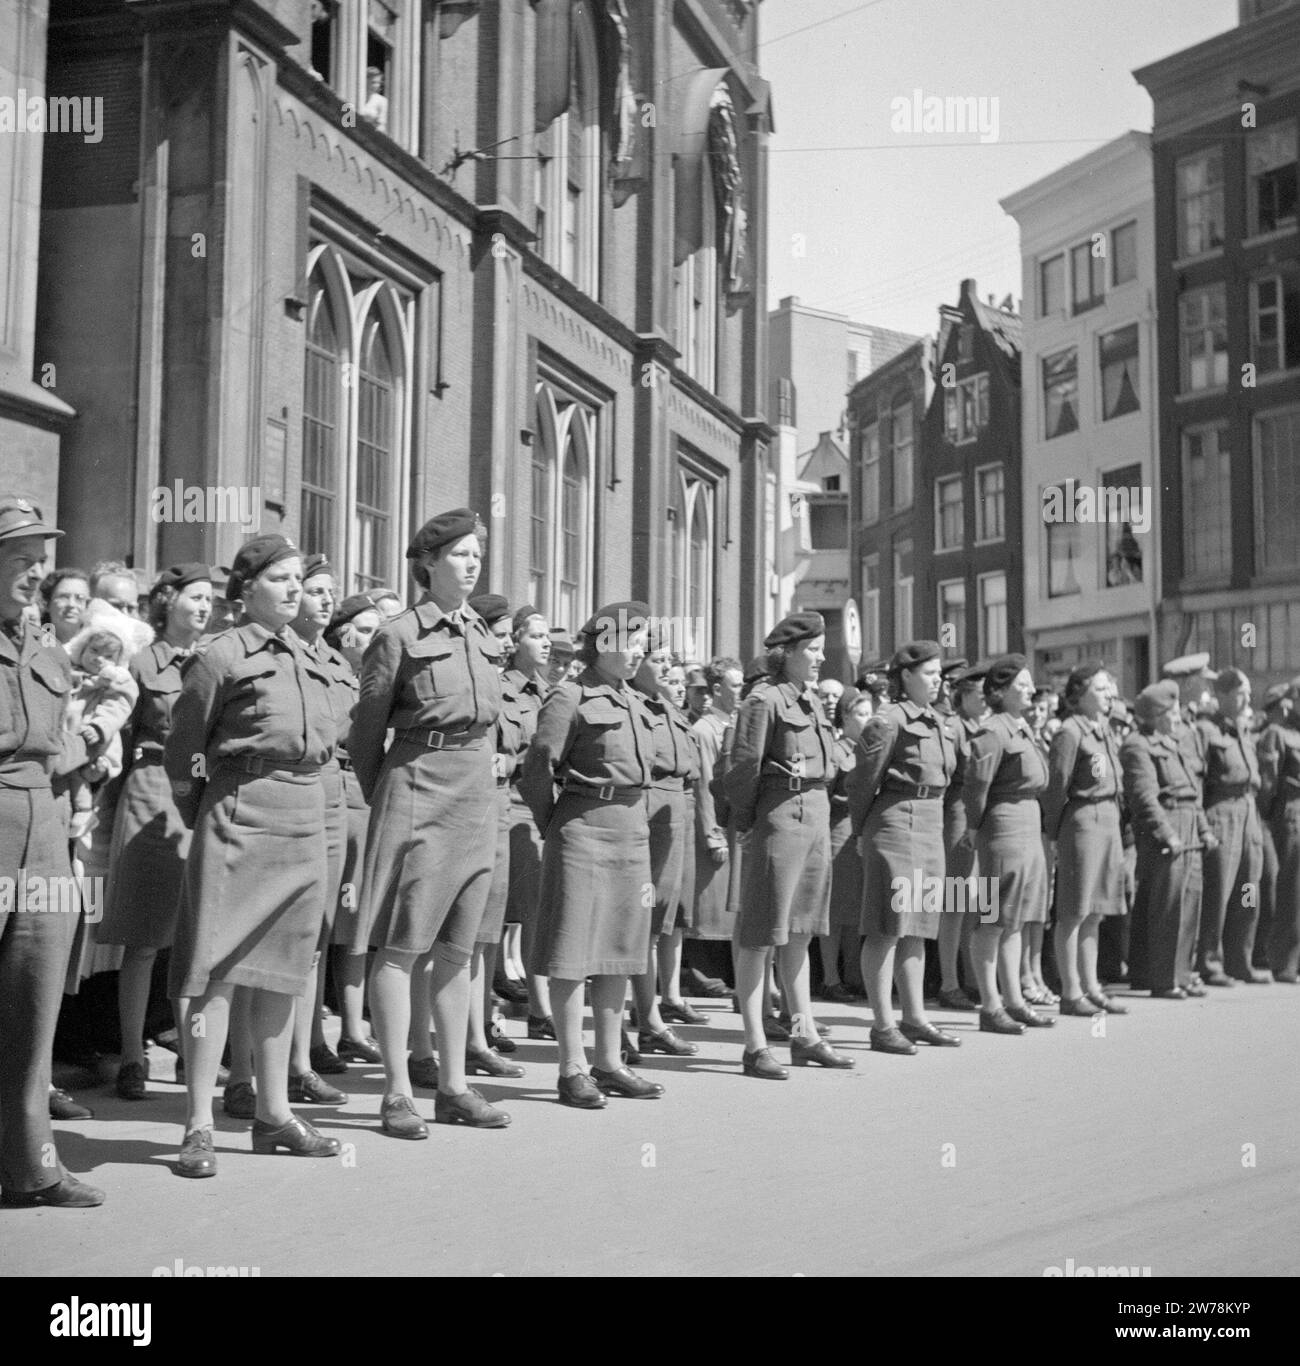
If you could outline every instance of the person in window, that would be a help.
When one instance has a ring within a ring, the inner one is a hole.
[[[524,757],[535,733],[541,707],[550,686],[548,676],[552,650],[552,634],[543,615],[530,604],[517,609],[511,623],[512,656],[503,678],[503,695],[511,698],[521,717],[521,751],[510,780],[510,874],[506,912],[506,951],[515,957],[516,979],[525,981],[528,1006],[527,1037],[533,1040],[556,1040],[551,1011],[548,978],[530,969],[536,931],[541,872],[542,844],[531,812],[518,787]],[[515,1043],[498,1030],[493,1037],[498,1051],[514,1051]]]
[[[689,794],[699,776],[698,748],[688,717],[672,697],[673,655],[664,623],[655,622],[648,637],[648,650],[632,680],[654,724],[655,749],[647,810],[654,903],[649,930],[649,956],[646,971],[632,978],[639,1035],[635,1054],[662,1053],[671,1056],[693,1056],[699,1047],[677,1036],[661,1014],[655,987],[662,980],[665,998],[671,1000],[677,990],[676,977],[680,969],[681,928],[676,924],[687,871],[687,844],[694,845]],[[693,858],[688,874],[694,883]]]
[[[244,601],[244,623],[212,638],[186,664],[164,749],[164,765],[181,818],[193,830],[170,969],[170,986],[181,1028],[189,1104],[177,1174],[195,1179],[217,1175],[211,1102],[236,987],[252,988],[249,1015],[258,1084],[253,1150],[326,1158],[338,1154],[341,1145],[294,1116],[288,1105],[288,1075],[295,1001],[306,989],[319,934],[328,875],[325,796],[320,770],[333,756],[338,732],[328,676],[290,628],[302,596],[302,557],[285,537],[270,533],[248,541],[235,557],[227,596]]]
[[[1261,785],[1259,801],[1261,814],[1270,827],[1276,862],[1272,919],[1268,948],[1270,964],[1275,981],[1293,984],[1300,980],[1300,677],[1290,682],[1285,697],[1290,706],[1270,708],[1271,723],[1265,728],[1259,746]]]
[[[1197,961],[1202,980],[1213,986],[1229,986],[1234,979],[1251,984],[1270,981],[1269,973],[1253,968],[1252,961],[1259,908],[1255,893],[1262,876],[1263,848],[1256,798],[1261,784],[1254,736],[1247,722],[1252,687],[1245,673],[1228,667],[1218,672],[1214,685],[1219,704],[1215,716],[1197,719],[1206,764],[1204,799],[1206,819],[1220,845],[1203,856],[1204,883]]]
[[[1056,884],[1054,946],[1061,987],[1060,1014],[1087,1017],[1104,1012],[1124,1015],[1128,1010],[1104,992],[1097,971],[1101,919],[1126,914],[1124,849],[1121,822],[1122,779],[1118,741],[1110,724],[1110,711],[1117,692],[1113,678],[1099,661],[1074,667],[1066,682],[1063,699],[1066,715],[1051,742],[1048,757],[1048,782],[1041,799],[1045,835],[1055,846]]]
[[[834,775],[834,735],[815,689],[824,654],[825,625],[817,612],[798,612],[783,619],[764,640],[766,677],[757,682],[740,707],[724,784],[729,805],[746,844],[736,947],[737,996],[746,1035],[742,1066],[745,1075],[772,1080],[789,1078],[766,1046],[763,1003],[765,959],[774,948],[791,1018],[791,1062],[796,1066],[853,1067],[853,1060],[832,1050],[819,1035],[811,1001],[808,953],[810,937],[828,932],[831,885],[831,863],[828,786]]]
[[[1152,998],[1180,1000],[1206,991],[1192,980],[1202,884],[1201,850],[1215,842],[1202,810],[1200,785],[1175,730],[1179,701],[1178,685],[1167,679],[1143,689],[1133,705],[1139,728],[1126,737],[1120,749],[1125,799],[1134,823],[1137,849],[1136,894],[1130,950],[1130,986],[1151,991]]]
[[[360,111],[361,117],[371,124],[380,132],[387,132],[388,100],[384,92],[385,84],[383,71],[379,68],[372,66],[367,68],[367,94]]]
[[[431,954],[433,1009],[441,1057],[436,1073],[435,1122],[503,1129],[511,1118],[465,1084],[465,1063],[473,946],[489,895],[495,859],[499,808],[491,733],[501,710],[500,643],[467,602],[479,577],[484,537],[473,511],[461,507],[429,519],[407,549],[413,577],[425,593],[418,604],[381,627],[363,658],[358,705],[348,743],[353,765],[371,809],[362,886],[364,928],[377,949],[369,983],[372,1021],[387,1072],[380,1116],[384,1133],[403,1139],[427,1139],[428,1128],[414,1106],[408,1049],[412,1020],[411,979]],[[428,1044],[427,1020],[415,1019],[420,1042]],[[420,1085],[434,1080],[427,1067],[416,1069]]]
[[[538,927],[530,969],[548,974],[559,1049],[559,1102],[577,1108],[604,1108],[608,1094],[654,1100],[665,1088],[636,1075],[623,1063],[622,1021],[629,977],[646,971],[652,906],[647,796],[656,754],[654,724],[641,695],[630,686],[646,653],[649,609],[643,602],[622,602],[603,606],[581,629],[578,656],[584,667],[578,678],[556,684],[543,705],[518,785],[544,840]],[[584,979],[588,978],[594,1019],[596,1064],[588,1074],[582,1028]]]
[[[124,955],[117,982],[122,1057],[116,1081],[117,1095],[130,1101],[145,1099],[148,1073],[144,1037],[151,979],[157,952],[171,947],[175,934],[183,874],[191,837],[175,803],[163,764],[164,747],[182,682],[181,669],[204,634],[211,614],[212,596],[209,565],[189,562],[164,570],[150,590],[146,616],[157,638],[132,658],[130,669],[140,693],[122,734],[125,774],[114,822],[106,909],[96,935],[98,943],[124,946]]]
[[[1025,717],[1034,695],[1034,682],[1024,655],[1010,654],[991,662],[982,686],[991,711],[971,743],[967,759],[963,794],[968,828],[962,840],[974,847],[979,861],[981,896],[979,923],[973,933],[973,955],[981,997],[980,1030],[1000,1034],[1022,1034],[1027,1027],[1050,1027],[1056,1020],[1036,1013],[1024,1000],[1021,982],[1021,928],[1027,923],[1045,921],[1049,894],[1042,840],[1042,815],[1039,799],[1047,784],[1047,763]]]
[[[524,715],[515,696],[504,686],[504,674],[511,642],[511,619],[508,601],[499,594],[482,594],[470,599],[469,606],[480,615],[502,648],[501,663],[503,678],[501,707],[494,730],[494,772],[498,801],[495,862],[487,901],[474,944],[466,1056],[467,1074],[501,1078],[522,1078],[525,1069],[505,1059],[489,1037],[488,1028],[492,1018],[492,996],[497,957],[502,936],[511,876],[510,851],[511,801],[509,788],[531,736],[526,733]]]
[[[959,767],[956,749],[934,705],[941,688],[941,646],[930,640],[906,643],[890,660],[886,675],[893,700],[880,707],[859,737],[848,785],[853,838],[858,839],[863,861],[862,971],[874,1017],[869,1047],[888,1054],[913,1055],[921,1042],[938,1047],[960,1045],[959,1038],[930,1024],[924,1007],[925,940],[938,938],[940,910],[935,904],[934,889],[945,886],[944,796]],[[897,982],[904,1021],[896,1026],[891,1001],[891,987]]]

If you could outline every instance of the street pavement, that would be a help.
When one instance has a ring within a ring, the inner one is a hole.
[[[435,1125],[424,1143],[389,1140],[377,1129],[380,1069],[354,1066],[338,1083],[352,1095],[346,1108],[299,1111],[345,1144],[340,1160],[252,1155],[248,1124],[218,1118],[216,1179],[186,1182],[170,1171],[182,1133],[183,1090],[153,1081],[154,1100],[135,1104],[83,1087],[77,1097],[96,1108],[95,1120],[55,1126],[65,1165],[109,1194],[101,1209],[0,1212],[0,1275],[149,1275],[158,1267],[231,1267],[264,1277],[291,1275],[985,1275],[1042,1276],[1049,1267],[1149,1267],[1151,1276],[1294,1275],[1300,1266],[1295,1199],[1300,1186],[1300,1138],[1295,1085],[1300,987],[1276,984],[1216,990],[1203,1000],[1167,1003],[1131,996],[1129,1016],[1107,1018],[1102,1036],[1089,1020],[1070,1018],[1015,1039],[977,1033],[977,1016],[937,1011],[932,1018],[960,1033],[964,1046],[897,1057],[869,1053],[866,1009],[824,1005],[818,1015],[858,1064],[851,1073],[796,1068],[784,1084],[742,1077],[739,1020],[726,1002],[696,1002],[712,1023],[678,1031],[702,1045],[696,1059],[648,1059],[640,1070],[668,1088],[661,1101],[612,1100],[603,1112],[572,1111],[555,1103],[554,1043],[519,1042],[525,1079],[476,1084],[514,1115],[508,1131],[479,1131]],[[432,1094],[417,1103],[431,1121]]]

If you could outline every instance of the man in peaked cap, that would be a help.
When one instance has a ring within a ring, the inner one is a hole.
[[[76,768],[88,760],[82,739],[64,735],[64,716],[71,683],[71,664],[61,647],[43,643],[39,628],[25,618],[42,578],[47,541],[63,534],[45,522],[39,506],[21,495],[0,495],[0,1206],[86,1207],[102,1204],[104,1193],[69,1176],[57,1161],[49,1113],[53,1038],[78,917],[67,909],[55,909],[54,890],[73,887],[66,830],[51,793],[51,773]]]

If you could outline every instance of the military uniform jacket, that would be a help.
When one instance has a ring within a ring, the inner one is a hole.
[[[1245,732],[1236,721],[1217,717],[1202,719],[1196,724],[1205,765],[1203,804],[1207,808],[1218,801],[1258,794],[1261,784],[1259,762],[1253,736]]]
[[[248,622],[210,638],[184,663],[182,690],[172,710],[172,727],[165,743],[164,762],[182,818],[192,826],[208,776],[223,759],[255,757],[269,763],[324,765],[334,754],[338,731],[331,694],[332,678],[315,654],[309,651],[287,625],[273,634],[258,623]]]
[[[966,818],[963,797],[963,790],[971,743],[981,727],[982,722],[953,713],[943,717],[943,722],[956,752],[956,767],[944,796],[945,842],[950,852],[966,831]]]
[[[311,645],[303,644],[305,652],[314,656],[329,680],[331,710],[337,731],[339,749],[346,750],[351,724],[359,693],[359,684],[355,673],[344,656],[321,636]]]
[[[1168,847],[1178,836],[1165,814],[1167,808],[1177,805],[1195,805],[1198,838],[1203,840],[1208,831],[1200,799],[1200,786],[1190,771],[1184,751],[1173,736],[1136,730],[1124,739],[1120,751],[1125,799],[1137,833]]]
[[[502,719],[498,721],[497,749],[504,762],[503,770],[513,784],[517,784],[524,757],[536,733],[540,711],[544,700],[543,686],[534,678],[517,669],[508,669],[502,675]]]
[[[192,652],[171,644],[159,637],[139,652],[131,661],[130,671],[139,688],[139,695],[122,733],[125,768],[140,756],[140,747],[151,746],[161,750],[170,731],[174,706],[181,693],[183,668]]]
[[[737,828],[742,834],[754,825],[763,778],[800,779],[804,785],[828,784],[834,773],[833,749],[834,735],[815,690],[787,680],[766,679],[758,682],[740,706],[727,770],[723,781],[728,803]]]
[[[830,787],[830,819],[832,824],[849,819],[848,777],[856,765],[855,747],[841,734],[835,738],[832,754],[834,769],[834,774]]]
[[[518,781],[519,791],[533,813],[539,831],[544,837],[557,800],[556,784],[586,787],[647,788],[652,780],[652,767],[656,756],[655,725],[642,696],[625,683],[609,683],[591,666],[576,679],[561,682],[552,689],[541,708],[537,731],[529,748]]]
[[[62,646],[45,644],[40,629],[24,620],[16,639],[0,628],[0,787],[32,789],[49,787],[52,773],[69,773],[87,762],[86,745],[77,735],[64,734],[64,718],[71,687],[72,665]]]
[[[968,829],[978,831],[989,808],[1000,802],[1038,797],[1046,789],[1048,778],[1047,763],[1027,722],[1003,712],[995,712],[986,718],[971,743],[963,790],[963,798]]]
[[[644,698],[644,703],[655,725],[655,756],[652,767],[652,781],[654,785],[690,789],[700,776],[700,765],[698,744],[688,717],[667,699],[661,696]]]
[[[930,797],[944,796],[958,769],[958,752],[951,735],[938,712],[905,699],[882,707],[869,721],[857,742],[856,763],[848,781],[853,836],[860,837],[874,803],[882,792],[903,796],[923,788]]]
[[[1044,817],[1044,830],[1049,838],[1056,839],[1067,808],[1071,802],[1087,803],[1112,800],[1120,804],[1122,796],[1122,776],[1117,742],[1105,717],[1092,721],[1080,715],[1071,715],[1065,719],[1051,742],[1048,754],[1048,784],[1041,798]]]
[[[389,728],[445,731],[453,734],[481,727],[485,735],[496,721],[501,707],[501,644],[473,608],[463,607],[463,624],[453,619],[429,598],[381,626],[363,657],[358,700],[349,737],[349,754],[366,800],[371,801],[383,760]]]
[[[1260,809],[1267,820],[1279,814],[1288,803],[1300,797],[1300,730],[1294,726],[1271,724],[1263,731],[1258,750],[1261,785],[1259,797]]]
[[[697,786],[695,818],[697,835],[708,850],[728,848],[725,821],[717,809],[713,783],[725,736],[730,729],[732,718],[712,708],[695,722],[692,728],[696,737],[700,768],[700,778]]]

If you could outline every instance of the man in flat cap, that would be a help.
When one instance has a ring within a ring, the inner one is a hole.
[[[1204,798],[1205,816],[1220,845],[1204,854],[1204,888],[1196,964],[1203,981],[1210,986],[1231,986],[1234,979],[1249,983],[1270,982],[1271,975],[1252,967],[1263,857],[1261,826],[1257,804],[1260,776],[1254,737],[1244,721],[1250,705],[1251,685],[1246,675],[1234,667],[1218,672],[1214,685],[1219,704],[1213,717],[1202,717],[1196,722],[1206,763]]]
[[[53,908],[47,888],[71,886],[67,833],[51,794],[51,773],[87,762],[83,740],[63,735],[63,722],[71,684],[71,663],[61,646],[44,643],[40,630],[25,618],[42,578],[47,541],[63,534],[45,522],[38,506],[22,496],[0,494],[0,1206],[86,1207],[103,1203],[104,1193],[69,1176],[58,1161],[50,1125],[49,1106],[53,1038],[78,916]]]
[[[1194,981],[1192,960],[1196,942],[1202,887],[1201,848],[1216,844],[1201,807],[1200,788],[1173,733],[1180,695],[1176,683],[1166,680],[1150,685],[1140,693],[1133,708],[1139,727],[1124,740],[1120,751],[1125,797],[1137,837],[1137,885],[1130,941],[1130,985],[1162,999],[1184,999],[1190,995],[1205,995],[1205,988]]]

